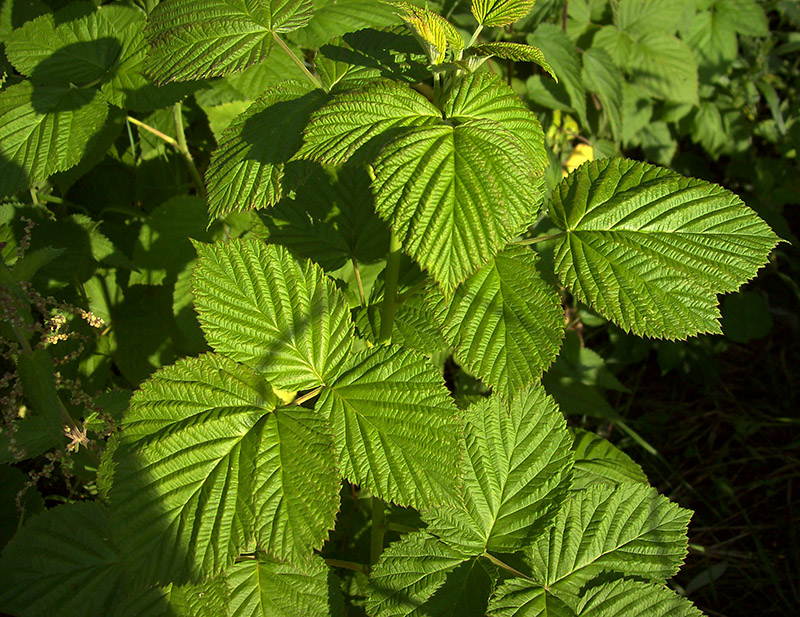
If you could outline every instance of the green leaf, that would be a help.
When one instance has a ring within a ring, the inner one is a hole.
[[[309,123],[304,133],[304,143],[294,158],[313,160],[323,164],[336,165],[344,163],[362,147],[374,149],[377,144],[385,143],[398,129],[431,124],[441,119],[441,112],[422,95],[406,86],[388,81],[380,81],[336,97],[329,103],[311,115]]]
[[[450,122],[463,123],[472,120],[491,120],[512,133],[518,142],[528,152],[528,159],[535,168],[534,174],[537,178],[543,176],[548,164],[544,148],[544,135],[541,125],[536,117],[520,99],[518,95],[496,75],[489,73],[474,73],[466,76],[450,90],[444,105],[444,112]]]
[[[210,218],[219,218],[229,213],[260,209],[276,204],[298,181],[296,170],[299,163],[288,163],[301,145],[301,135],[310,114],[324,101],[325,95],[321,90],[309,91],[308,87],[298,82],[287,82],[266,92],[242,114],[237,117],[224,132],[217,148],[214,152],[206,176]]]
[[[462,452],[458,414],[439,373],[426,358],[399,347],[379,347],[355,355],[346,371],[324,390],[316,408],[332,423],[342,473],[348,480],[361,486],[382,499],[396,503],[421,508],[453,501],[458,493],[457,478],[453,472],[458,466]]]
[[[459,50],[464,48],[464,42],[462,37],[452,24],[435,12],[423,7],[419,7],[407,2],[394,0],[390,3],[399,10],[398,15],[418,36],[430,45],[432,59],[436,64],[444,61],[446,52],[449,47]]]
[[[397,306],[393,322],[392,342],[418,351],[427,355],[431,355],[449,348],[426,301],[425,294],[421,293],[415,293]],[[381,304],[375,304],[358,310],[356,321],[360,334],[377,345],[379,336],[381,319]]]
[[[422,530],[404,536],[401,540],[393,543],[382,553],[380,561],[371,572],[367,608],[368,613],[376,617],[404,617],[413,615],[419,617],[430,614],[428,602],[438,589],[444,585],[449,575],[460,565],[470,559],[468,556],[446,545],[426,531]]]
[[[389,231],[374,211],[374,201],[367,172],[358,165],[349,164],[339,169],[328,168],[313,171],[305,183],[297,189],[291,199],[285,197],[278,205],[260,214],[266,228],[260,232],[268,242],[283,245],[298,259],[312,259],[327,271],[336,271],[354,258],[361,262],[370,263],[384,259],[389,245]]]
[[[464,412],[467,457],[462,468],[464,479],[463,497],[464,506],[444,506],[425,515],[429,531],[465,554],[480,555],[485,551],[508,553],[520,550],[550,525],[564,502],[571,481],[572,459],[570,448],[571,441],[564,419],[554,402],[539,386],[520,393],[508,406],[495,396],[468,407]]]
[[[112,615],[122,588],[123,571],[118,550],[112,541],[107,512],[99,503],[84,502],[58,506],[31,519],[10,541],[3,552],[0,564],[4,584],[0,590],[0,609],[21,617],[40,617],[44,615],[57,615],[65,617],[83,617],[87,615]]]
[[[655,29],[666,34],[673,34],[676,30],[686,8],[687,0],[620,0],[615,12],[617,26],[624,31],[637,34],[649,32]]]
[[[455,126],[443,125],[410,130],[384,148],[374,164],[375,177],[376,209],[380,216],[389,222],[403,243],[404,250],[432,275],[447,292],[480,268],[511,239],[523,231],[535,217],[541,197],[538,169],[531,164],[515,135],[490,120],[471,120]]]
[[[731,23],[718,11],[705,11],[696,15],[693,19],[685,40],[694,51],[700,68],[700,74],[704,79],[704,83],[725,72],[738,55],[738,46],[736,32]]]
[[[339,482],[327,423],[317,413],[298,407],[275,408],[277,400],[268,383],[251,370],[223,357],[210,354],[184,360],[159,371],[134,395],[123,425],[123,440],[116,451],[116,474],[110,493],[113,519],[127,563],[136,580],[153,582],[202,580],[227,568],[241,551],[259,548],[282,560],[303,564],[326,539],[338,509]]]
[[[51,86],[83,86],[103,80],[118,61],[121,49],[121,42],[118,34],[109,22],[101,16],[101,11],[95,11],[79,19],[70,19],[72,8],[63,11],[42,15],[14,31],[8,40],[6,49],[10,61],[21,74],[31,77],[33,83]],[[68,19],[65,23],[58,23],[62,19]]]
[[[0,94],[0,196],[10,195],[44,180],[53,173],[69,169],[80,161],[90,140],[102,127],[108,111],[107,105],[99,91],[75,88],[68,89],[35,86],[28,81],[6,87]]]
[[[572,490],[585,488],[595,483],[602,483],[619,484],[628,482],[648,484],[648,480],[641,467],[631,459],[628,455],[605,439],[595,434],[579,429],[571,429],[574,439],[572,447],[575,459],[575,471],[572,486]]]
[[[578,613],[579,617],[625,617],[632,615],[647,617],[702,617],[702,613],[686,598],[663,586],[649,583],[622,579],[590,588],[582,600]]]
[[[553,595],[543,588],[531,585],[529,581],[519,578],[511,578],[498,588],[490,598],[487,613],[487,617],[577,617],[575,608],[578,604],[578,599],[562,592],[560,596],[566,599],[567,601]]]
[[[586,113],[586,95],[585,88],[581,79],[581,67],[577,47],[559,27],[553,24],[542,23],[537,28],[534,34],[528,36],[528,41],[539,48],[547,59],[554,73],[559,76],[560,82],[566,90],[572,107],[577,113],[582,125],[588,125]]]
[[[278,386],[290,390],[309,389],[328,383],[340,373],[352,346],[354,328],[346,302],[342,294],[318,266],[309,262],[301,265],[294,261],[286,249],[253,238],[209,245],[196,245],[199,258],[193,277],[195,304],[201,326],[210,345],[217,351],[253,367]]]
[[[526,16],[531,10],[537,0],[472,0],[472,12],[479,24],[489,27],[496,27],[508,25]]]
[[[368,28],[382,28],[402,24],[393,6],[387,2],[372,0],[316,0],[314,4],[314,12],[313,16],[307,25],[293,34],[294,39],[303,46],[311,49],[320,47],[335,38],[346,34]]]
[[[435,289],[430,293],[436,319],[441,326],[445,338],[455,349],[456,360],[507,400],[517,392],[536,381],[557,356],[564,333],[565,318],[559,293],[543,280],[537,269],[538,260],[534,252],[518,245],[503,251],[459,286],[449,299]]]
[[[581,75],[587,89],[596,95],[608,120],[613,138],[617,141],[621,140],[623,121],[623,92],[624,78],[605,49],[592,47],[583,54],[583,67]]]
[[[171,105],[196,90],[199,84],[191,83],[177,83],[157,86],[145,74],[145,65],[148,46],[144,33],[146,22],[145,13],[134,6],[122,3],[116,3],[112,5],[105,5],[97,13],[112,25],[116,36],[121,46],[117,61],[105,76],[101,90],[112,104],[125,108],[143,112],[150,111]]]
[[[596,485],[584,490],[572,493],[557,516],[553,526],[525,551],[532,571],[533,586],[544,587],[558,596],[562,591],[568,594],[578,594],[585,584],[602,572],[611,572],[661,581],[675,574],[687,553],[687,527],[691,514],[657,493],[655,489],[639,484],[622,484],[615,487]]]
[[[499,41],[479,44],[469,48],[468,52],[470,55],[493,56],[503,59],[518,61],[532,62],[540,66],[558,82],[558,78],[556,74],[548,63],[543,53],[539,48],[529,45],[519,43]]]
[[[551,203],[551,211],[557,223],[566,232],[556,243],[555,260],[557,274],[572,293],[628,331],[644,336],[678,339],[705,332],[720,332],[716,294],[732,291],[753,278],[779,240],[766,224],[736,196],[718,186],[685,177],[665,169],[624,159],[604,159],[584,164],[557,187]]]
[[[593,45],[607,50],[619,68],[624,69],[637,86],[641,87],[654,97],[680,103],[698,104],[698,88],[697,65],[690,48],[684,41],[659,31],[649,31],[641,33],[634,38],[612,26],[605,26],[594,36]]]
[[[233,617],[295,617],[322,616],[339,617],[345,614],[338,579],[326,565],[321,557],[315,556],[301,568],[260,556],[237,564],[225,575],[225,581],[229,589],[229,608],[227,614]]]
[[[17,360],[17,370],[19,381],[26,399],[31,406],[34,413],[41,418],[54,443],[64,445],[64,420],[61,414],[61,409],[65,409],[57,391],[53,363],[48,352],[43,349],[36,349],[31,354],[21,353]]]
[[[312,16],[312,0],[164,0],[151,11],[145,33],[151,47],[147,59],[148,70],[157,83],[221,76],[240,71],[267,58],[272,48],[274,34],[293,31],[307,24]]]
[[[765,37],[769,35],[769,27],[765,9],[754,0],[714,0],[713,10],[717,13],[733,27],[738,34],[746,36]]]

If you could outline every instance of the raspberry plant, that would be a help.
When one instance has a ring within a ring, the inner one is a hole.
[[[175,102],[209,78],[228,76],[285,53],[305,80],[287,80],[270,88],[222,132],[203,181],[184,141],[175,140],[212,221],[259,210],[261,224],[236,237],[194,244],[198,256],[190,279],[194,306],[210,352],[163,367],[140,386],[99,464],[98,500],[57,506],[24,525],[3,552],[0,606],[15,615],[344,615],[360,609],[373,617],[416,615],[569,616],[698,615],[697,608],[664,585],[686,557],[689,513],[657,493],[636,464],[604,439],[569,427],[539,380],[560,352],[566,324],[562,294],[570,294],[630,333],[671,340],[720,331],[717,295],[737,290],[763,266],[779,238],[739,198],[721,187],[620,157],[586,163],[559,182],[545,206],[547,156],[540,122],[502,79],[484,70],[488,57],[534,63],[557,79],[540,49],[519,42],[480,42],[481,32],[509,25],[531,11],[533,0],[472,0],[475,30],[469,41],[443,16],[413,3],[354,0],[163,0],[146,13],[123,1],[98,8],[77,3],[16,28],[5,44],[10,62],[26,78],[0,92],[1,188],[6,195],[39,184],[79,163],[95,146],[115,108],[150,110]],[[490,396],[454,396],[443,376],[443,361],[449,356],[492,390]],[[355,534],[368,534],[369,560],[352,561],[340,526],[360,517]],[[527,230],[547,216],[558,231],[532,238]],[[381,266],[369,275],[362,266],[371,260]]]

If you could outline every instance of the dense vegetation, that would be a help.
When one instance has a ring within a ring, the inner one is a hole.
[[[743,0],[460,0],[405,2],[370,0],[153,0],[108,2],[5,0],[0,11],[0,264],[3,430],[0,435],[1,611],[20,617],[51,615],[425,615],[560,616],[788,614],[798,606],[798,541],[790,487],[796,473],[798,289],[796,236],[800,10],[794,2]]]

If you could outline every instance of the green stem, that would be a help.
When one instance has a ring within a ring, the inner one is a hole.
[[[367,305],[363,284],[358,266],[357,261],[355,256],[351,256],[351,260],[354,270],[354,274],[359,294],[361,305],[364,309]]]
[[[151,126],[131,116],[127,116],[127,121],[146,130],[174,147],[178,148],[178,143],[176,140]]]
[[[390,342],[393,329],[393,323],[396,310],[396,303],[401,259],[402,253],[400,240],[394,231],[391,232],[390,244],[385,273],[385,281],[384,296],[381,313],[381,318],[380,331],[378,343],[386,343]]]
[[[481,555],[486,558],[493,563],[499,567],[505,570],[518,577],[528,580],[528,581],[535,582],[532,578],[528,576],[516,569],[500,560],[487,552],[485,552]]]
[[[369,574],[370,568],[368,565],[362,564],[355,562],[341,560],[329,558],[324,558],[325,563],[330,566],[347,569],[365,574]]]
[[[467,45],[466,48],[468,48],[474,45],[478,39],[483,29],[483,25],[479,24],[476,29],[473,33],[470,40]]]
[[[529,245],[554,239],[563,236],[567,232],[559,232],[543,236],[515,241],[514,244],[525,245]]]
[[[182,110],[182,106],[181,102],[177,102],[173,107],[173,115],[177,138],[176,147],[182,155],[186,163],[190,175],[198,195],[204,199],[207,198],[206,190],[201,176],[196,166],[187,144],[183,125]]]
[[[299,59],[283,40],[279,37],[277,33],[273,32],[272,35],[275,41],[290,58],[301,70],[309,81],[317,88],[327,91],[320,80],[310,72],[303,61]]]
[[[322,386],[321,386],[295,399],[291,404],[294,405],[299,406],[303,403],[315,397],[320,394],[323,388]]]
[[[386,529],[385,506],[383,501],[376,497],[372,497],[372,522],[370,552],[370,564],[374,565],[378,562],[382,553],[384,537]]]

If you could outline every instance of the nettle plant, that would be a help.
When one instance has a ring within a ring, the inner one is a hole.
[[[689,513],[658,494],[635,463],[603,438],[569,427],[539,379],[559,353],[566,326],[561,293],[571,294],[622,328],[641,336],[675,339],[720,331],[716,294],[733,291],[756,274],[779,239],[741,200],[723,188],[629,159],[604,159],[585,164],[562,180],[544,209],[546,157],[540,123],[501,79],[481,69],[489,55],[548,66],[539,49],[519,43],[478,43],[481,30],[506,26],[528,13],[532,0],[474,0],[471,8],[477,27],[468,43],[443,16],[406,2],[371,3],[365,20],[402,19],[406,28],[368,29],[335,40],[301,61],[281,35],[302,28],[317,32],[346,12],[366,10],[363,2],[322,3],[316,14],[311,0],[163,1],[148,15],[146,71],[160,84],[227,75],[265,59],[275,44],[289,54],[308,79],[273,86],[225,130],[205,176],[211,219],[260,208],[264,225],[248,235],[213,244],[196,243],[197,259],[192,278],[194,305],[211,352],[160,369],[135,392],[120,432],[111,439],[97,475],[101,501],[62,505],[32,519],[3,552],[2,609],[18,615],[339,615],[362,611],[376,617],[403,615],[698,615],[697,608],[664,585],[686,557]],[[454,398],[443,377],[443,361],[452,355],[461,367],[491,388],[491,395]],[[338,525],[361,519],[370,561],[356,562]],[[561,231],[531,239],[527,229],[547,215]],[[100,80],[87,103],[125,90]],[[21,159],[29,178],[43,173],[42,161]],[[381,254],[369,276],[358,269],[363,256]],[[552,247],[552,260],[537,256],[541,246]],[[410,32],[422,47],[409,48]]]

